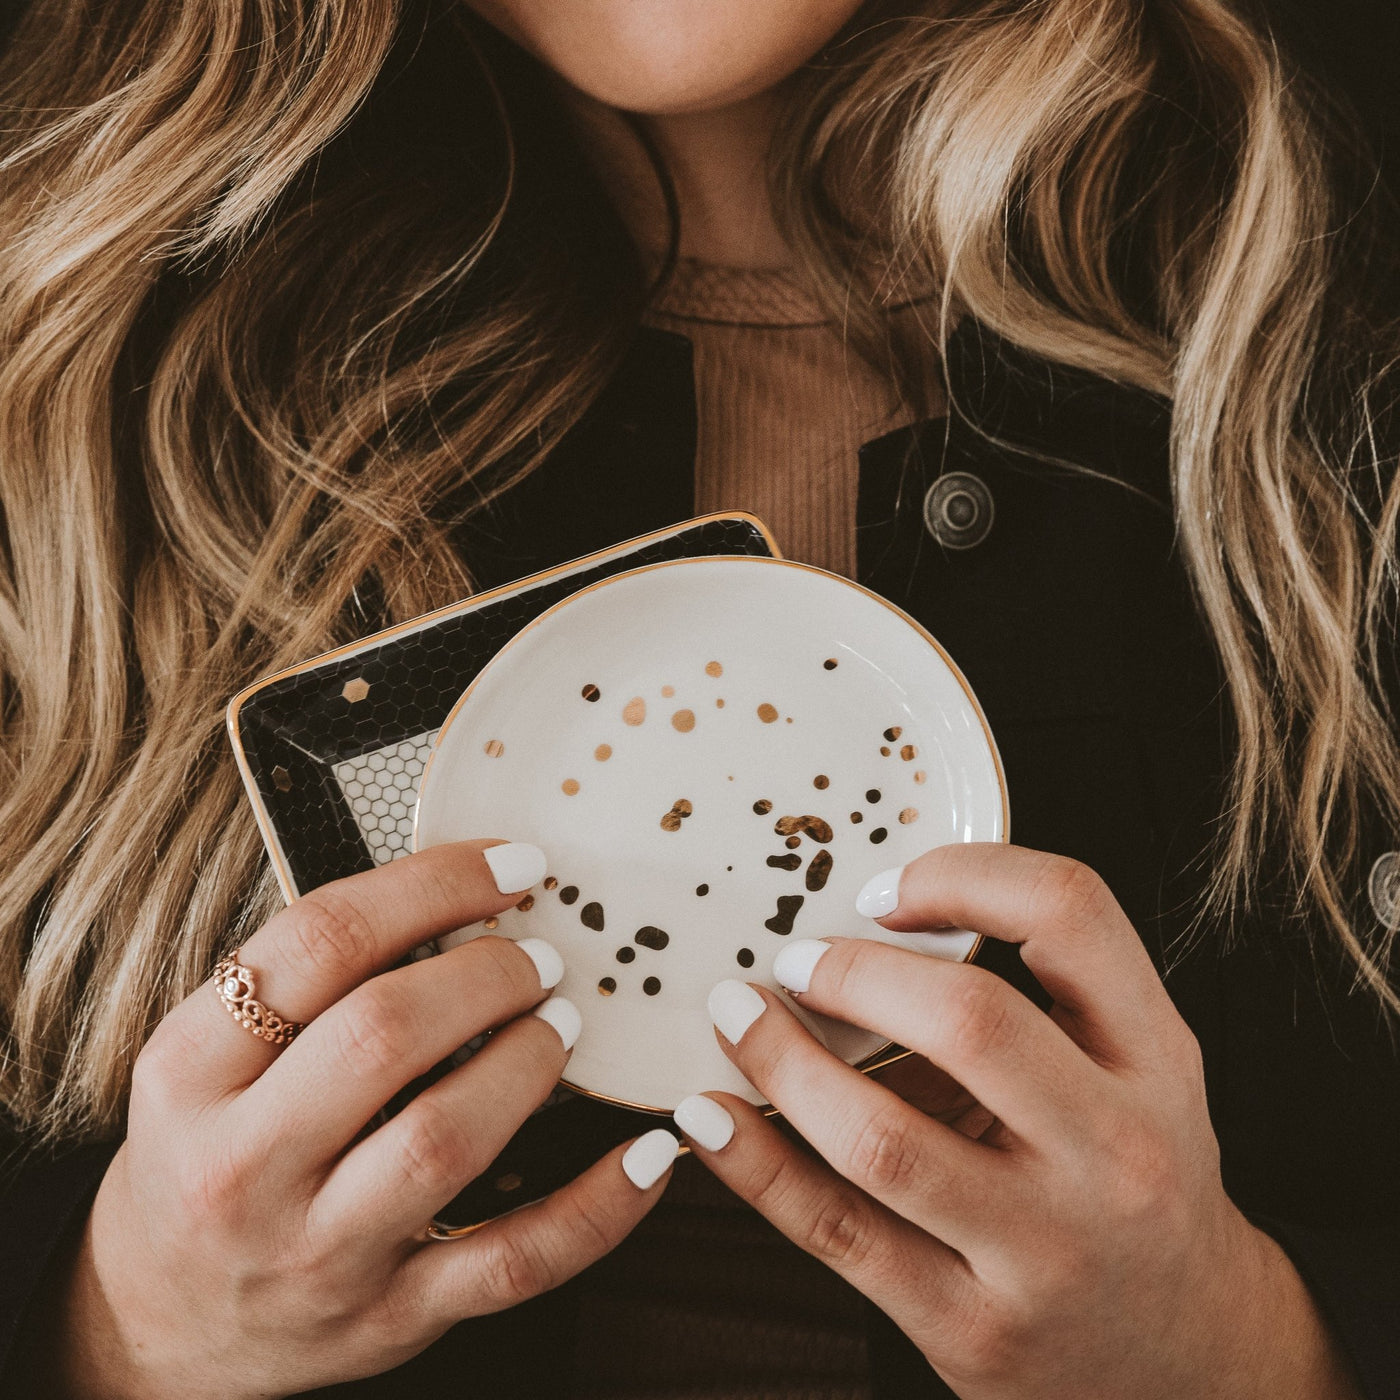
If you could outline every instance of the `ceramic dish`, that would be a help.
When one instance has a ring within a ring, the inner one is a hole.
[[[728,557],[680,559],[624,572],[572,594],[523,628],[480,672],[445,720],[421,782],[415,818],[415,847],[490,835],[536,843],[550,858],[547,879],[504,916],[439,940],[439,948],[487,932],[548,938],[563,954],[567,972],[557,991],[579,1004],[585,1021],[565,1081],[582,1092],[631,1107],[667,1113],[690,1092],[718,1087],[761,1101],[715,1043],[705,999],[715,981],[735,976],[772,986],[772,959],[787,937],[894,936],[854,913],[854,895],[871,875],[948,842],[1006,839],[1006,788],[991,734],[967,683],[932,637],[896,607],[838,575],[778,559]],[[834,1053],[857,1065],[886,1045],[880,1035],[798,1012]],[[975,935],[956,931],[914,940],[927,950],[960,960],[972,955]]]

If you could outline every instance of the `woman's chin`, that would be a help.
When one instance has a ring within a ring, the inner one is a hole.
[[[540,60],[574,88],[607,106],[644,115],[665,116],[714,110],[737,103],[779,84],[820,51],[860,7],[860,0],[573,0],[565,6],[554,0],[467,0],[477,13]]]

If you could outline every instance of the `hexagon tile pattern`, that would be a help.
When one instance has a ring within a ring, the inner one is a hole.
[[[406,854],[411,848],[414,809],[419,781],[438,731],[434,730],[333,764],[334,775],[375,863],[382,864]]]

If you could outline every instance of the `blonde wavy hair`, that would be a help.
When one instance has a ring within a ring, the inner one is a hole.
[[[0,66],[0,994],[5,1020],[0,1097],[19,1131],[53,1141],[119,1132],[133,1057],[154,1024],[278,899],[221,730],[224,701],[251,678],[471,592],[471,562],[453,549],[453,526],[540,463],[608,381],[646,304],[644,273],[543,74],[448,0],[33,0]],[[1170,399],[1175,500],[1181,546],[1229,685],[1238,745],[1206,909],[1226,929],[1268,882],[1330,939],[1386,1008],[1400,1009],[1390,970],[1392,936],[1356,900],[1366,821],[1400,830],[1400,754],[1383,683],[1396,580],[1397,487],[1376,445],[1368,387],[1383,379],[1390,333],[1350,269],[1378,262],[1366,238],[1374,200],[1348,201],[1315,99],[1231,0],[953,0],[925,16],[874,4],[796,82],[772,159],[774,202],[794,249],[858,340],[879,341],[878,289],[853,290],[851,270],[877,245],[891,266],[942,291],[926,349],[937,354],[957,317],[971,314],[1016,347]]]

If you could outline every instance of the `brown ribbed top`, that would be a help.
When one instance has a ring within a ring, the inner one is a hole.
[[[858,1293],[792,1245],[691,1157],[681,1159],[663,1200],[618,1249],[590,1270],[583,1293],[576,1364],[580,1400],[868,1400],[865,1321]],[[650,324],[686,335],[693,345],[698,421],[695,511],[750,510],[770,526],[784,555],[854,578],[858,450],[863,443],[910,421],[893,388],[852,350],[799,283],[783,273],[726,268],[683,259],[648,317]]]
[[[769,525],[785,555],[854,578],[857,453],[862,444],[911,420],[891,385],[858,355],[801,285],[784,272],[721,267],[682,258],[647,318],[652,325],[684,334],[693,345],[698,418],[695,503],[696,514],[726,509],[748,509]]]

